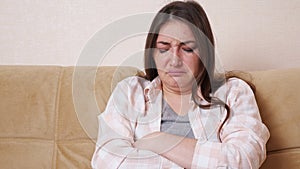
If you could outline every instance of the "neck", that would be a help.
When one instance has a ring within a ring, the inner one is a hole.
[[[171,89],[164,86],[163,85],[163,89],[164,99],[171,101],[171,100],[175,101],[176,100],[189,101],[191,98],[192,92],[191,88],[190,90],[179,90],[181,89],[177,90]]]
[[[178,115],[185,115],[188,111],[190,107],[189,106],[189,102],[191,98],[192,92],[191,90],[185,91],[183,92],[182,90],[181,92],[168,89],[163,87],[163,97],[164,99],[170,106]]]
[[[176,89],[165,87],[167,86],[162,86],[164,93],[165,94],[171,96],[178,96],[191,95],[192,91],[191,89],[189,90],[183,90],[179,88],[180,89]]]

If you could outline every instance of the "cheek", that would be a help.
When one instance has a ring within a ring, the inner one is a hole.
[[[155,57],[154,58],[154,59],[156,66],[158,70],[164,70],[164,68],[166,68],[168,62],[166,56],[165,58],[157,56]]]
[[[197,56],[193,56],[192,60],[191,58],[190,58],[184,61],[185,65],[188,67],[189,71],[195,75],[199,72],[199,67],[200,63],[199,65],[200,60]]]

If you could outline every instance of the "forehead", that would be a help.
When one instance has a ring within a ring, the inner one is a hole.
[[[180,21],[174,20],[172,20],[167,22],[161,27],[157,41],[173,41],[171,40],[182,41],[180,42],[195,40],[194,36],[191,30],[188,25]]]

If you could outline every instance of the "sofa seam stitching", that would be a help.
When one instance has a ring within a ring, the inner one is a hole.
[[[56,169],[57,153],[58,148],[57,145],[58,130],[59,108],[60,95],[62,80],[64,69],[64,67],[60,66],[59,76],[57,84],[57,88],[55,102],[55,114],[54,131],[54,138],[53,151],[52,168],[52,169]]]

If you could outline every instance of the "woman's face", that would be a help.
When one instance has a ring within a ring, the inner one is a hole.
[[[171,20],[167,22],[161,27],[156,43],[156,48],[154,54],[154,58],[157,68],[158,74],[162,82],[164,87],[172,88],[181,92],[190,91],[192,86],[193,81],[195,80],[195,76],[199,73],[199,62],[200,62],[198,49],[196,45],[194,36],[188,25],[180,21]]]

